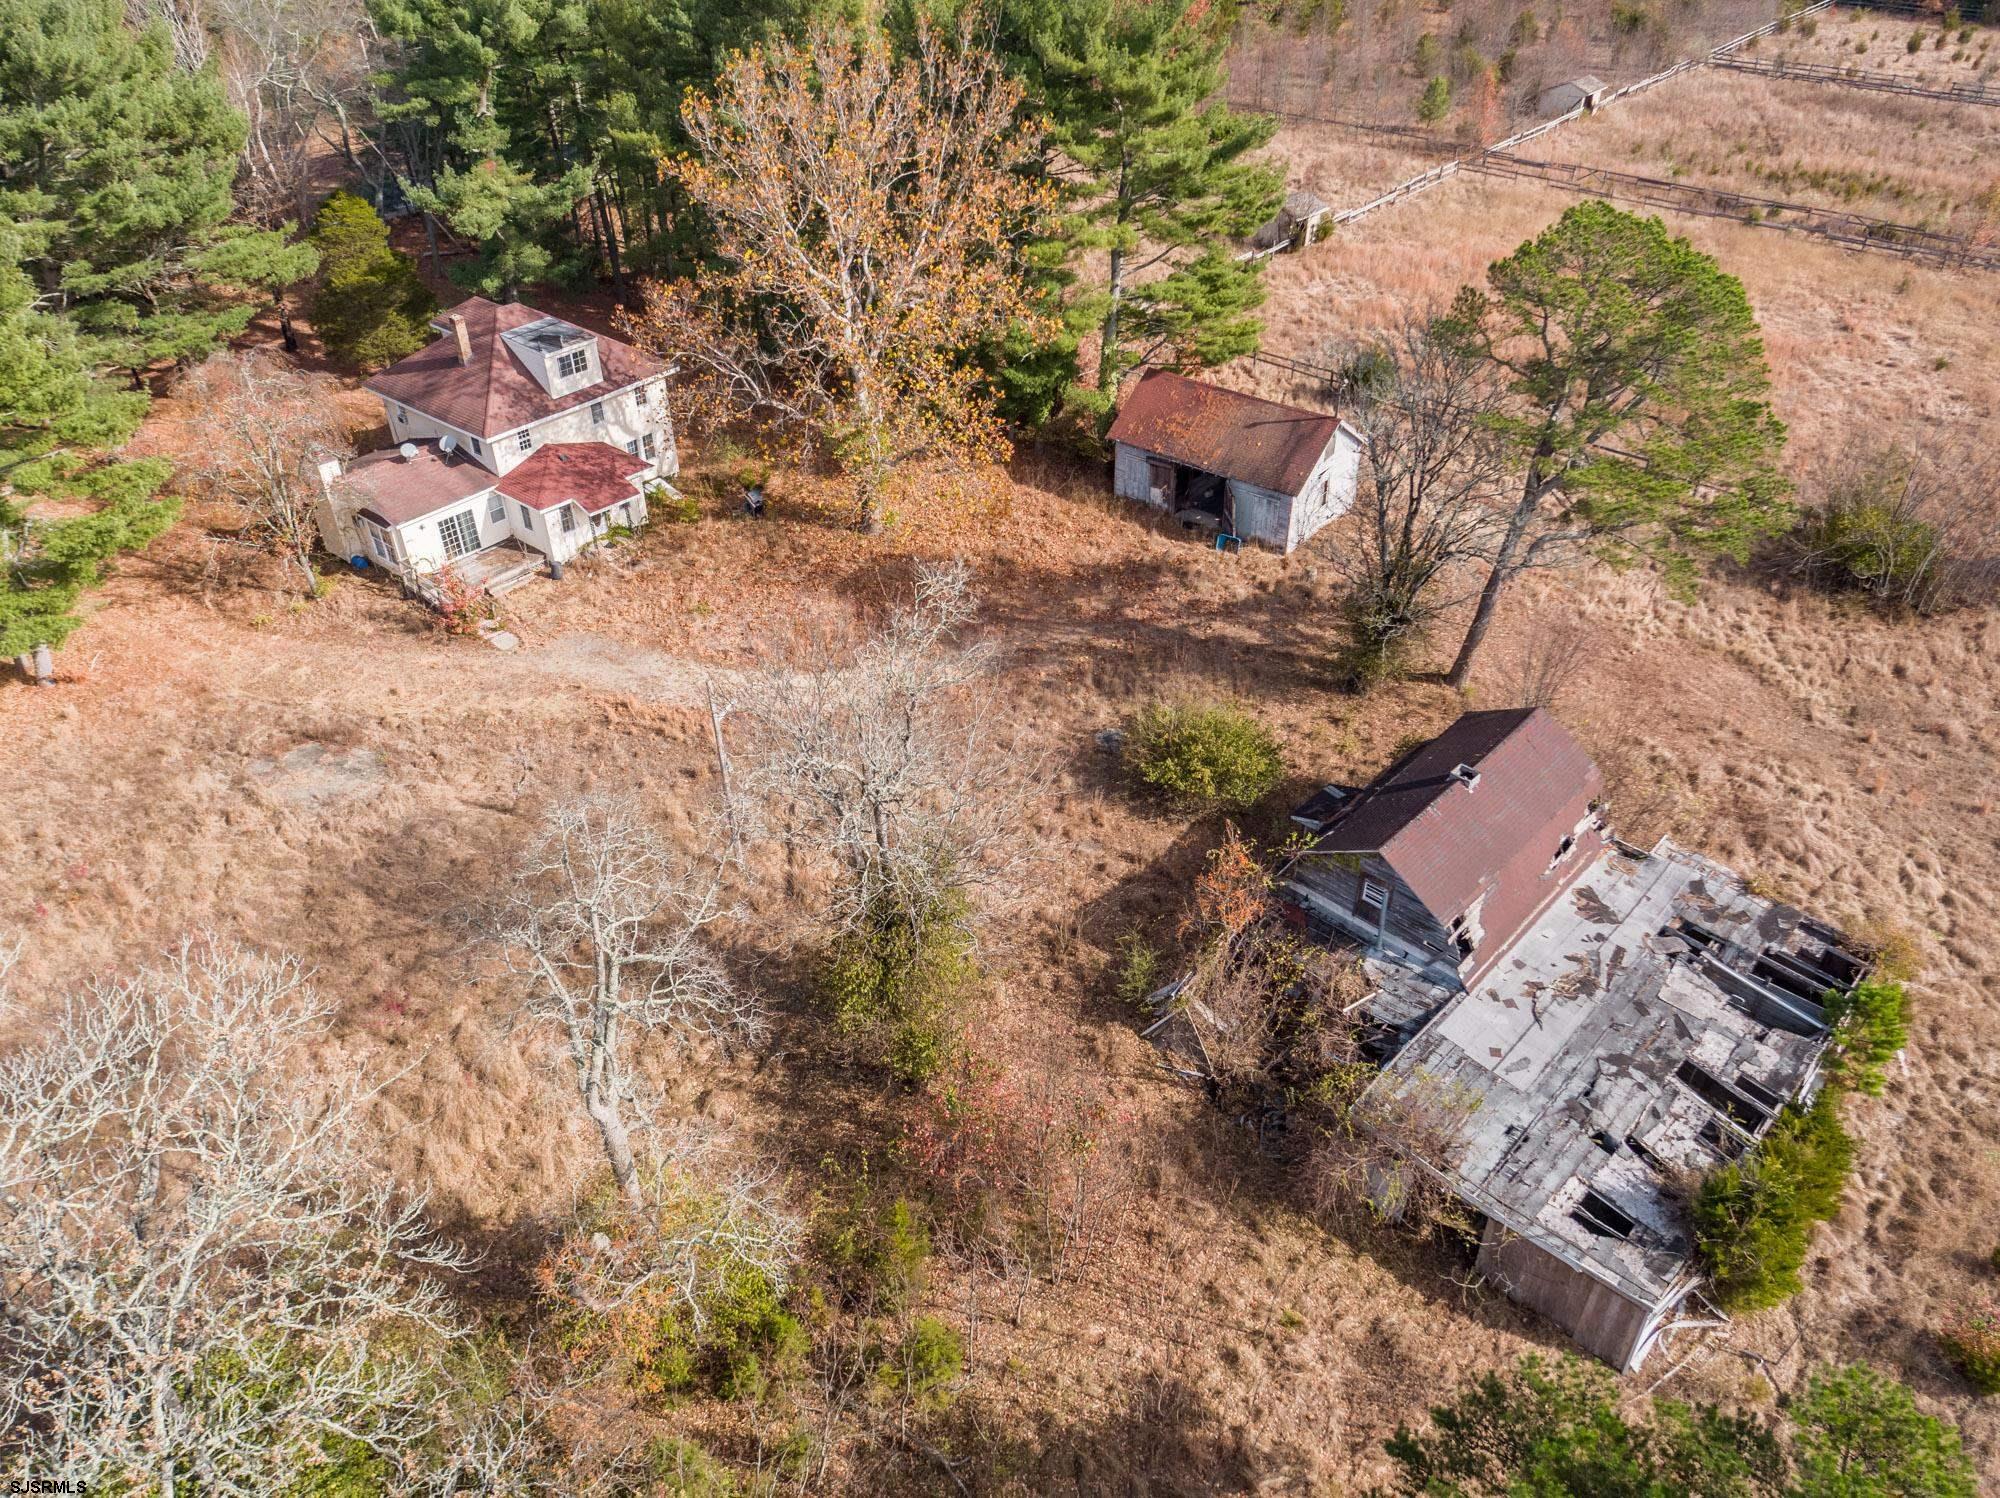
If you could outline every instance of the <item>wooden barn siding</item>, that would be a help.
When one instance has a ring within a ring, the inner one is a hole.
[[[1655,1317],[1653,1308],[1628,1298],[1601,1281],[1567,1265],[1535,1244],[1510,1234],[1498,1222],[1488,1221],[1482,1240],[1476,1267],[1514,1300],[1542,1314],[1566,1330],[1582,1348],[1622,1371],[1630,1371],[1638,1360]]]
[[[1357,911],[1360,880],[1365,874],[1390,890],[1388,916],[1383,929],[1388,937],[1405,946],[1455,964],[1457,951],[1447,931],[1430,913],[1414,893],[1377,854],[1356,855],[1307,854],[1294,865],[1290,881],[1337,909],[1351,913]]]
[[[1254,541],[1282,552],[1290,550],[1292,496],[1231,479],[1226,482],[1233,503],[1234,533],[1246,540]]]
[[[1360,462],[1360,447],[1346,427],[1342,425],[1314,468],[1292,509],[1291,530],[1285,549],[1289,550],[1309,539],[1328,523],[1346,513],[1354,503]]]
[[[1153,456],[1142,449],[1125,443],[1114,444],[1114,493],[1123,498],[1141,503],[1150,504],[1150,482],[1149,461]]]

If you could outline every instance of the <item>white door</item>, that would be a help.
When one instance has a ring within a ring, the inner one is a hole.
[[[440,538],[447,558],[452,559],[468,555],[479,550],[477,522],[473,511],[469,508],[445,517],[439,523]]]

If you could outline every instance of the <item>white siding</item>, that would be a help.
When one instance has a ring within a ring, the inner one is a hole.
[[[654,472],[665,477],[678,473],[678,463],[671,422],[665,406],[664,380],[658,378],[605,396],[605,423],[600,426],[592,420],[590,402],[530,425],[534,448],[521,452],[517,428],[486,439],[431,418],[416,408],[385,399],[383,403],[392,442],[432,440],[445,435],[457,437],[460,449],[497,475],[504,475],[541,447],[552,443],[604,441],[620,448],[649,432],[655,437],[657,456]]]
[[[1288,534],[1279,547],[1287,553],[1351,508],[1356,492],[1360,454],[1359,438],[1344,422],[1337,428],[1335,437],[1310,474],[1292,511]]]

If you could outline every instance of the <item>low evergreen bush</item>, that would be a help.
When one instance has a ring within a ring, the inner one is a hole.
[[[955,1036],[957,1015],[977,975],[969,923],[970,909],[963,895],[953,892],[920,901],[913,910],[900,900],[885,897],[856,930],[843,934],[834,942],[820,975],[820,992],[839,1032],[871,1063],[884,1066],[900,1081],[915,1085],[935,1074],[947,1062]]]
[[[1723,1309],[1732,1313],[1753,1311],[1777,1305],[1801,1289],[1799,1272],[1805,1260],[1814,1226],[1837,1213],[1854,1152],[1839,1116],[1839,1089],[1829,1084],[1809,1108],[1787,1106],[1760,1141],[1744,1157],[1712,1171],[1699,1183],[1691,1208],[1698,1253]]]

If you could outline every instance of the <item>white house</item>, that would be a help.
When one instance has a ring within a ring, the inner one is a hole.
[[[1114,492],[1174,514],[1187,523],[1289,552],[1352,505],[1359,468],[1361,434],[1334,416],[1261,399],[1157,369],[1144,374],[1128,394],[1108,435],[1114,446]]]
[[[491,589],[547,565],[558,574],[562,564],[617,525],[635,528],[647,520],[646,488],[677,472],[677,455],[664,395],[665,368],[631,346],[521,305],[469,299],[438,320],[439,340],[371,378],[364,387],[381,399],[394,447],[322,469],[327,494],[318,521],[328,550],[387,568],[414,583],[448,566]]]

